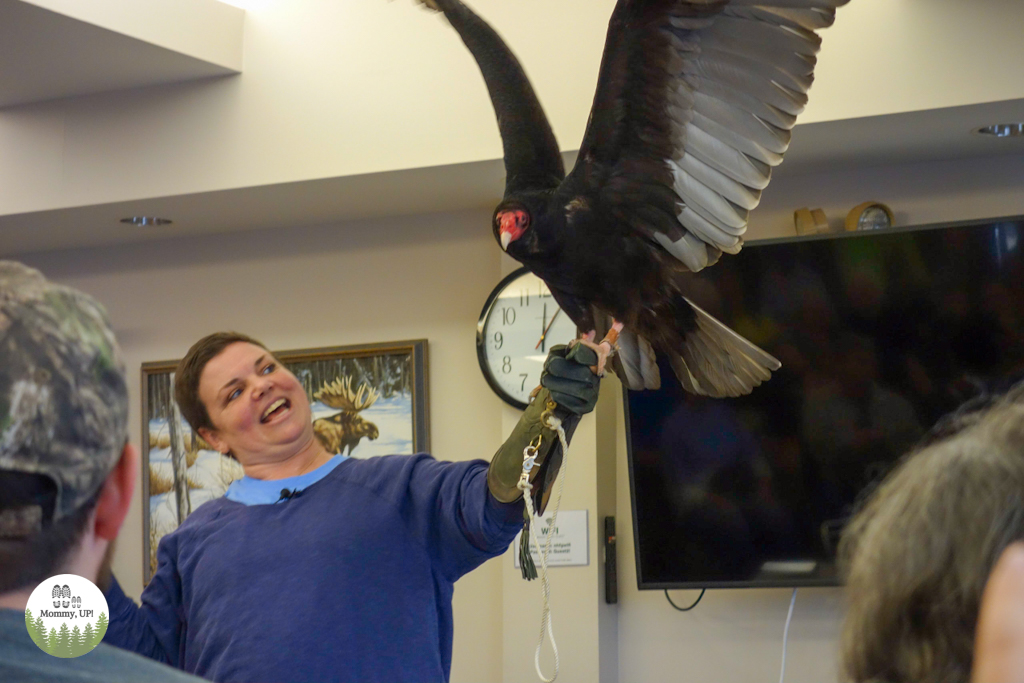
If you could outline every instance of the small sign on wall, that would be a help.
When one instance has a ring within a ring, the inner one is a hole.
[[[558,514],[547,562],[547,567],[584,566],[589,565],[588,510],[561,510]],[[546,541],[546,536],[550,527],[551,515],[550,511],[537,519],[536,536],[543,547]],[[517,535],[511,546],[515,569],[520,567],[518,550],[522,531]],[[541,566],[540,551],[531,540],[531,553],[537,568]]]

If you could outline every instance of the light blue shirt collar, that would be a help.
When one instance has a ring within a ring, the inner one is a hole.
[[[234,481],[228,488],[224,496],[233,501],[248,505],[260,505],[271,504],[281,501],[281,490],[300,491],[317,482],[326,476],[348,456],[338,454],[334,456],[324,464],[314,470],[298,476],[274,480],[261,480],[245,476],[241,479]]]

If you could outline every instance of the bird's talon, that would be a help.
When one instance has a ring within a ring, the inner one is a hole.
[[[594,343],[595,332],[591,331],[574,341],[592,349],[597,354],[598,360],[596,366],[591,366],[591,370],[599,377],[604,377],[608,359],[615,353],[615,346],[607,340],[603,340],[599,343]]]

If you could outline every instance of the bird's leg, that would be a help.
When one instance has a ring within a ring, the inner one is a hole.
[[[623,327],[623,323],[613,320],[613,324],[606,335],[599,343],[595,343],[596,334],[596,330],[591,330],[575,341],[591,348],[598,354],[598,364],[590,368],[598,375],[603,377],[607,362],[614,354],[618,348],[617,343],[619,335]]]

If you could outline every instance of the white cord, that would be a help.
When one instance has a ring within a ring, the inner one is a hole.
[[[781,671],[780,676],[779,683],[784,683],[788,635],[798,589],[794,587],[792,594],[784,630]]]
[[[551,415],[548,419],[548,426],[557,432],[562,446],[563,458],[559,475],[559,485],[544,545],[542,550],[536,534],[536,515],[531,494],[533,486],[529,482],[529,473],[534,465],[535,451],[531,453],[530,448],[525,449],[523,469],[518,486],[523,492],[529,519],[529,536],[540,552],[541,569],[540,576],[542,588],[542,616],[540,633],[534,659],[536,673],[543,683],[553,683],[558,676],[560,660],[553,632],[550,610],[550,586],[547,574],[547,559],[555,531],[556,521],[564,486],[568,449],[568,444],[564,430],[559,419]],[[541,669],[540,656],[545,636],[550,640],[554,656],[554,672],[550,679],[545,677]]]

